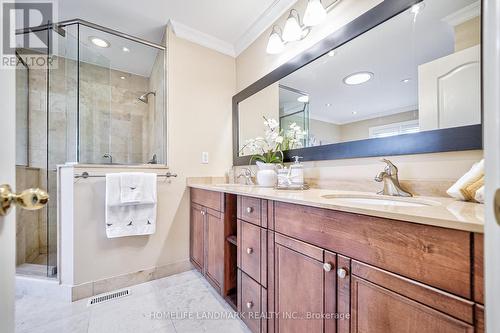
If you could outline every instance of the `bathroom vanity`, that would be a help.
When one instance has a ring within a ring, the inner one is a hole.
[[[393,205],[386,203],[380,205],[342,201],[349,197],[367,199],[367,195],[344,192],[313,189],[308,191],[280,191],[249,186],[227,185],[191,185],[191,262],[241,315],[242,319],[252,332],[384,332],[483,332],[484,317],[482,207],[475,204],[458,202],[444,198],[412,198]]]

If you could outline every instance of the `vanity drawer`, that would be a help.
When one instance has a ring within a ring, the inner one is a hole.
[[[266,319],[261,315],[267,311],[267,293],[266,289],[262,287],[255,281],[239,269],[238,272],[238,311],[240,314],[243,321],[252,333],[263,333],[267,331]]]
[[[238,219],[239,219],[261,226],[266,227],[267,221],[267,200],[260,199],[251,197],[238,196]]]
[[[471,248],[470,233],[454,230],[343,212],[279,202],[275,202],[275,231],[329,250],[424,283],[471,300]]]
[[[219,212],[224,212],[224,193],[220,192],[210,191],[201,189],[191,188],[191,201],[205,207],[210,208]]]
[[[265,286],[266,286],[267,256],[266,246],[267,242],[267,234],[266,230],[252,224],[239,220],[238,221],[237,230],[238,233],[237,237],[238,241],[238,257],[237,259],[238,267],[255,280]]]

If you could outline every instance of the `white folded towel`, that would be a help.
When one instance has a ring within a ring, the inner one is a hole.
[[[484,205],[485,199],[485,189],[483,185],[482,187],[477,190],[476,194],[474,199],[479,203],[483,203]]]
[[[156,174],[150,173],[120,173],[120,200],[122,204],[148,203],[152,203],[156,202],[156,192],[152,190],[151,186],[156,185]]]
[[[157,192],[157,180],[156,173],[145,173],[141,176],[142,180],[137,182],[141,188],[141,196],[133,199],[141,201],[121,203],[121,194],[122,174],[107,174],[106,177],[106,233],[108,238],[112,238],[128,236],[153,234],[156,230]],[[125,184],[132,184],[128,179]],[[128,197],[132,198],[132,194]]]
[[[484,175],[484,159],[479,162],[473,165],[471,169],[463,176],[451,187],[447,190],[447,194],[456,199],[462,200],[466,200],[466,199],[461,190],[461,189],[465,188],[476,181]]]

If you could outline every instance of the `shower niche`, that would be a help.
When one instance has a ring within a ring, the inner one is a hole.
[[[44,51],[25,48],[17,48],[18,64],[16,74],[16,187],[20,189],[32,187],[47,189],[51,198],[48,207],[38,212],[17,211],[17,272],[21,275],[57,277],[58,253],[57,192],[57,166],[69,163],[111,165],[166,164],[165,71],[165,50],[164,46],[81,20],[73,20],[54,24],[48,24],[37,29],[23,28],[17,31],[17,38],[39,38],[48,45]],[[38,65],[32,59],[45,58],[44,66]]]

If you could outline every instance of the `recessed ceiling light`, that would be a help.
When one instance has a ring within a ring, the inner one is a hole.
[[[413,15],[419,14],[425,7],[425,3],[423,2],[422,2],[412,5],[409,11],[410,11],[410,14],[415,14]]]
[[[404,79],[400,82],[407,84],[405,83],[409,83],[411,80],[411,78],[407,78],[405,79]]]
[[[120,79],[125,80],[127,78],[124,76],[120,76]]]
[[[308,103],[309,101],[309,97],[308,95],[304,95],[297,98],[298,103],[299,102],[304,103]]]
[[[343,82],[348,85],[357,85],[365,83],[372,79],[374,76],[374,74],[370,72],[357,72],[359,73],[354,73],[348,76],[343,79]]]
[[[333,105],[330,103],[326,103],[325,105],[326,107],[330,107]]]
[[[110,45],[111,44],[107,41],[103,39],[96,37],[93,36],[89,37],[90,42],[91,42],[95,45],[102,48],[108,48]]]
[[[122,51],[125,52],[130,52],[130,49],[124,46],[123,48],[122,46]]]
[[[352,113],[353,115],[357,115],[357,111],[353,111]]]
[[[328,56],[331,57],[335,56],[336,54],[335,50],[332,50],[328,52]]]

